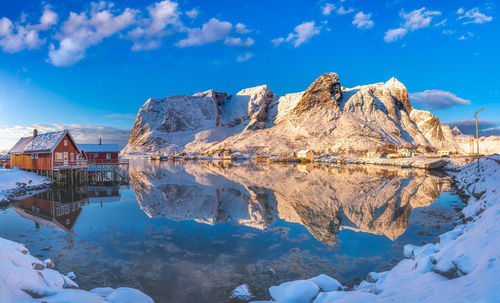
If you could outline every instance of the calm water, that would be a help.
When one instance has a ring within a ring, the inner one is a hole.
[[[268,287],[290,280],[311,277],[324,272],[349,285],[359,282],[371,271],[383,271],[389,269],[401,258],[403,246],[408,243],[419,244],[434,241],[438,235],[451,228],[457,217],[456,207],[462,207],[457,196],[449,192],[449,180],[420,171],[351,166],[337,167],[323,167],[308,165],[276,165],[241,163],[204,163],[190,162],[183,164],[136,162],[129,169],[129,185],[103,184],[63,190],[53,190],[19,201],[0,211],[0,236],[26,244],[32,254],[40,258],[51,258],[62,273],[73,271],[77,276],[76,281],[82,288],[130,286],[143,290],[158,302],[227,302],[230,292],[239,285],[247,282],[258,299],[269,299]]]

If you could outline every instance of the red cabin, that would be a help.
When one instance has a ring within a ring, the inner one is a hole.
[[[62,131],[42,134],[38,134],[36,128],[33,132],[33,136],[21,138],[9,152],[11,159],[11,166],[25,170],[52,171],[58,169],[64,169],[83,168],[87,166],[87,162],[82,158],[82,154],[75,141],[67,129]]]
[[[119,162],[118,155],[120,151],[118,144],[102,144],[100,140],[100,144],[80,144],[78,145],[80,149],[90,164],[116,164]]]

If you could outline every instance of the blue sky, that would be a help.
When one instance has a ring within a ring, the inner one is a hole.
[[[193,1],[129,1],[111,2],[18,0],[1,2],[0,21],[0,150],[9,148],[17,136],[27,132],[35,125],[47,130],[70,126],[80,130],[83,142],[97,133],[108,138],[111,133],[126,137],[140,106],[150,97],[164,97],[174,94],[191,94],[211,88],[232,93],[251,86],[266,84],[278,95],[304,90],[317,77],[326,72],[337,72],[343,86],[347,87],[385,81],[394,76],[406,85],[416,108],[429,109],[444,122],[469,120],[477,109],[486,108],[480,115],[484,128],[497,128],[499,123],[500,75],[500,29],[497,18],[498,7],[493,1],[355,1]]]

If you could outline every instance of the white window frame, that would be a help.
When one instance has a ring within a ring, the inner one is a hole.
[[[56,152],[55,155],[55,160],[53,161],[58,162],[62,162],[64,161],[63,157],[63,153],[61,152]],[[58,156],[60,156],[59,160],[58,157]]]
[[[67,146],[68,144],[67,139],[65,139],[64,142],[64,146]]]
[[[109,160],[111,159],[111,153],[106,153],[106,159]]]

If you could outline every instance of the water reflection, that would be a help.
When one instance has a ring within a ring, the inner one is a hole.
[[[93,178],[91,184],[72,189],[60,188],[19,201],[0,212],[0,236],[27,244],[33,254],[41,258],[52,258],[61,272],[76,272],[77,282],[84,290],[107,285],[112,287],[129,286],[143,290],[159,302],[227,302],[229,293],[239,284],[248,283],[259,301],[268,298],[268,287],[290,280],[310,278],[321,273],[330,274],[349,286],[371,271],[386,271],[401,257],[403,245],[434,241],[437,235],[451,229],[457,218],[453,203],[456,197],[447,193],[439,196],[448,186],[448,179],[421,171],[357,166],[275,165],[244,163],[187,162],[180,164],[165,162],[134,162],[129,167],[130,187],[107,177]],[[35,228],[24,217],[35,222]]]
[[[47,191],[18,201],[11,207],[21,216],[35,222],[37,230],[41,224],[42,225],[55,229],[67,232],[72,232],[75,225],[82,211],[82,205],[89,203],[89,197],[85,186],[79,187],[55,188]]]
[[[199,163],[188,162],[181,165],[165,162],[152,164],[137,163],[130,168],[130,180],[141,209],[151,218],[162,217],[175,220],[193,220],[204,223],[212,224],[231,222],[260,229],[266,229],[278,219],[303,225],[318,240],[327,244],[335,244],[339,230],[346,229],[386,236],[393,241],[405,232],[411,212],[414,208],[427,206],[440,197],[441,191],[449,185],[446,179],[421,171],[361,166],[344,166],[284,165],[216,163],[209,162]]]

